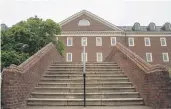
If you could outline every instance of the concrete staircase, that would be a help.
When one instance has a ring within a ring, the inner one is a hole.
[[[100,63],[87,63],[86,66],[86,105],[98,106],[125,105],[143,105],[143,99],[140,97],[138,92],[136,92],[134,87],[127,77],[124,73],[116,63],[107,62],[104,62]],[[60,63],[56,63],[58,62],[52,64],[44,75],[37,87],[35,87],[35,91],[31,93],[31,98],[29,98],[27,102],[28,106],[69,106],[76,106],[83,105],[83,78],[82,71],[83,69],[82,64]]]

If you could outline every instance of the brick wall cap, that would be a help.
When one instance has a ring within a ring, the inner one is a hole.
[[[4,68],[2,72],[15,73],[22,73],[23,71],[23,69],[19,68],[17,65],[13,64],[12,63],[9,67],[5,68]]]
[[[154,65],[153,66],[149,68],[148,73],[159,72],[169,72],[168,68],[166,66],[158,64]]]

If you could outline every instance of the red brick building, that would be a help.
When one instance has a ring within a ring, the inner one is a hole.
[[[60,22],[62,33],[61,35],[57,35],[57,40],[61,40],[65,43],[66,47],[64,55],[65,60],[69,62],[80,62],[82,59],[83,45],[87,46],[86,47],[86,52],[87,62],[97,62],[105,61],[106,58],[110,52],[113,46],[118,42],[120,42],[132,51],[134,52],[148,62],[152,64],[162,64],[171,67],[171,25],[170,23],[166,23],[162,26],[156,26],[155,23],[151,23],[147,26],[142,26],[140,25],[141,24],[136,22],[133,26],[116,26],[109,22],[85,10],[83,10]]]

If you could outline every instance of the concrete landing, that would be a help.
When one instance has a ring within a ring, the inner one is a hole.
[[[153,109],[151,107],[143,106],[88,106],[84,108],[83,106],[29,106],[23,109]]]

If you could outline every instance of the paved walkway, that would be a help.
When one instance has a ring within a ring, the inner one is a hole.
[[[83,106],[29,106],[24,109],[153,109],[151,107],[143,106],[88,106],[84,108]]]

